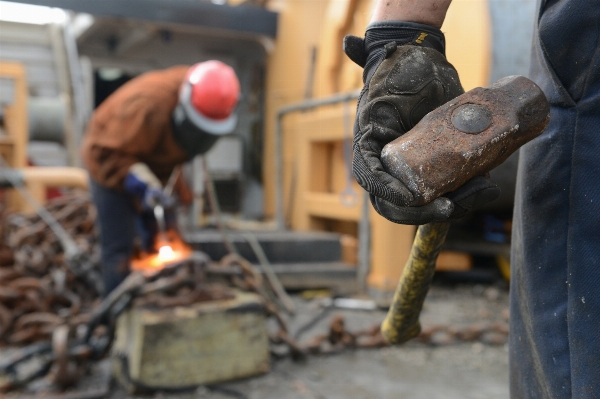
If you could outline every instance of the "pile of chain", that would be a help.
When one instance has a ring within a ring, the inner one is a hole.
[[[461,326],[445,325],[433,325],[424,327],[414,341],[432,346],[441,346],[461,343],[471,343],[478,342],[488,345],[502,345],[507,342],[509,330],[507,322],[496,322],[494,323],[475,323]],[[354,349],[363,348],[370,349],[390,346],[381,333],[380,322],[364,330],[348,331],[345,326],[345,318],[341,315],[334,315],[330,322],[328,333],[315,336],[304,347],[310,354],[335,354],[347,349]]]
[[[290,348],[292,354],[303,355],[306,351],[298,347],[288,334],[285,320],[280,306],[275,302],[274,295],[264,286],[261,274],[246,260],[236,255],[227,255],[219,263],[211,262],[206,254],[195,251],[190,258],[167,267],[150,275],[139,272],[132,273],[113,291],[101,302],[91,309],[79,315],[78,323],[66,323],[55,314],[52,320],[52,331],[48,331],[49,341],[44,341],[22,348],[10,358],[0,361],[0,376],[5,375],[4,382],[0,377],[0,392],[18,388],[41,376],[47,376],[52,383],[63,388],[72,385],[80,378],[92,361],[103,358],[108,352],[114,337],[116,321],[120,314],[131,306],[162,309],[177,306],[188,306],[200,302],[235,298],[234,287],[259,294],[263,299],[263,304],[267,314],[274,316],[279,326],[279,330],[272,339],[278,342],[284,341]],[[29,371],[24,377],[18,367],[34,357],[38,359],[37,366],[33,372]]]
[[[479,322],[463,326],[445,325],[433,325],[424,327],[420,334],[415,339],[416,341],[428,344],[434,346],[450,345],[461,342],[479,342],[489,345],[502,345],[508,342],[509,326],[507,322]]]
[[[341,315],[334,315],[330,323],[328,334],[323,334],[313,337],[307,346],[308,351],[313,354],[330,354],[337,353],[349,348],[355,349],[358,348],[375,348],[384,347],[389,345],[382,336],[379,324],[375,325],[370,328],[353,332],[348,331],[345,327],[345,318]]]
[[[0,344],[21,345],[49,339],[53,331],[57,326],[65,324],[75,328],[86,321],[85,313],[94,306],[97,296],[88,286],[73,274],[66,264],[62,247],[57,237],[39,216],[14,213],[4,216],[2,230],[5,256],[0,271]],[[74,192],[49,201],[47,209],[60,223],[74,239],[82,251],[89,255],[98,266],[99,252],[94,226],[96,213],[86,193]],[[8,250],[12,251],[9,257]]]
[[[219,263],[214,263],[203,253],[195,252],[191,258],[150,275],[134,272],[102,302],[97,293],[69,266],[58,238],[38,215],[15,214],[3,215],[1,228],[3,245],[0,252],[0,345],[20,346],[19,350],[11,356],[0,361],[0,392],[14,389],[42,376],[48,376],[50,381],[59,386],[66,387],[76,382],[89,363],[105,356],[113,341],[116,317],[130,306],[161,308],[190,305],[198,302],[234,298],[233,287],[258,293],[263,299],[267,314],[274,315],[280,326],[278,336],[290,342],[290,346],[294,347],[293,340],[288,338],[286,325],[275,295],[265,287],[260,273],[246,260],[236,255],[228,255]],[[96,213],[87,193],[74,192],[48,202],[46,209],[66,231],[98,272],[99,258],[98,236],[94,228]],[[37,367],[23,375],[21,366],[33,358],[37,359]],[[208,281],[207,275],[216,276],[220,282]]]

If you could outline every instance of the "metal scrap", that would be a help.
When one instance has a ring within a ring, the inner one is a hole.
[[[52,332],[57,325],[64,323],[71,325],[71,319],[92,307],[97,297],[81,279],[76,276],[65,263],[64,253],[58,238],[38,215],[24,215],[15,213],[4,216],[2,227],[3,241],[12,252],[13,264],[0,267],[0,342],[21,345],[42,340],[50,339]],[[91,255],[96,261],[94,267],[98,273],[99,253],[94,225],[96,214],[87,194],[80,192],[74,192],[48,202],[47,210],[75,240],[82,250]]]
[[[277,322],[277,331],[270,337],[274,346],[283,345],[287,350],[286,354],[296,359],[304,357],[308,354],[328,354],[351,348],[374,348],[387,346],[377,325],[365,330],[352,332],[347,330],[342,316],[334,316],[328,334],[316,336],[304,344],[290,334],[286,310],[273,290],[266,284],[257,268],[245,259],[235,254],[228,255],[216,263],[200,252],[193,252],[189,258],[172,264],[151,274],[133,272],[103,301],[65,264],[65,258],[58,240],[38,217],[15,214],[6,217],[2,227],[5,240],[14,253],[14,265],[0,267],[0,344],[27,345],[9,358],[0,361],[0,392],[18,388],[38,377],[48,376],[55,385],[63,388],[74,384],[90,363],[105,356],[112,344],[116,317],[131,306],[160,308],[191,305],[198,302],[233,298],[232,287],[257,293],[262,297],[265,310]],[[50,201],[47,209],[74,238],[78,245],[99,261],[98,239],[94,226],[96,214],[86,193],[73,193],[64,197]],[[458,328],[451,326],[434,326],[425,328],[417,340],[434,346],[462,341],[478,341],[490,344],[500,344],[506,341],[508,329],[506,324],[479,324]],[[17,372],[19,365],[36,357],[41,359],[38,369],[23,377]],[[340,307],[372,307],[368,302],[332,300]]]
[[[504,345],[508,339],[508,323],[504,322],[494,323],[475,323],[461,326],[453,325],[433,325],[425,327],[415,339],[415,342],[433,346],[440,346],[460,343],[479,342],[489,345]],[[390,346],[381,333],[380,324],[376,324],[369,328],[352,332],[347,330],[345,326],[345,318],[341,315],[334,315],[331,320],[328,333],[315,336],[310,340],[306,347],[311,354],[333,354],[347,349],[370,348],[377,348]]]
[[[26,277],[19,273],[2,273],[11,278],[5,287],[9,289],[4,295],[12,306],[27,300],[22,291],[37,294],[37,305],[17,316],[6,307],[0,308],[0,320],[8,320],[11,325],[4,335],[6,342],[21,345],[25,343],[51,339],[51,345],[32,344],[31,349],[24,349],[19,355],[0,363],[0,374],[7,374],[12,377],[6,385],[0,387],[0,392],[20,387],[31,378],[21,379],[14,373],[19,364],[35,356],[46,356],[35,376],[48,374],[54,384],[63,388],[72,385],[78,378],[80,371],[85,369],[85,361],[89,359],[99,359],[106,355],[113,338],[116,318],[130,306],[156,307],[160,308],[191,305],[198,302],[234,298],[232,286],[259,293],[265,300],[265,309],[279,321],[282,336],[287,337],[287,328],[280,308],[269,299],[260,273],[245,259],[235,256],[227,256],[217,265],[208,266],[212,261],[204,254],[196,252],[191,257],[150,274],[133,272],[101,302],[82,304],[65,294],[65,275],[38,278]],[[209,274],[229,280],[229,284],[207,280]],[[59,308],[52,308],[51,299],[63,299]],[[61,293],[52,290],[45,292],[51,287],[62,287]]]

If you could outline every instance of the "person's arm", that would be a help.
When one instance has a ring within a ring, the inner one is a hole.
[[[448,9],[452,0],[377,0],[372,16],[371,23],[375,22],[392,21],[404,21],[421,23],[435,27],[439,29],[441,27]]]

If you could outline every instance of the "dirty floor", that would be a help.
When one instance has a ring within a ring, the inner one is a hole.
[[[373,349],[348,350],[339,354],[323,356],[309,356],[305,362],[294,362],[288,358],[273,361],[271,371],[264,375],[250,379],[222,384],[219,388],[233,391],[226,393],[202,387],[192,392],[174,393],[160,392],[149,395],[134,395],[113,384],[106,398],[125,399],[159,398],[172,399],[190,399],[194,398],[217,399],[233,398],[232,394],[241,393],[248,399],[475,399],[508,399],[508,356],[507,345],[491,345],[478,342],[462,342],[435,346],[410,341],[404,346]],[[458,327],[480,322],[507,322],[508,292],[502,284],[497,286],[465,284],[450,286],[436,283],[427,298],[421,319],[423,325],[450,325]],[[382,311],[335,311],[302,336],[304,341],[327,331],[329,320],[335,314],[344,314],[347,330],[352,331],[366,328],[381,321],[386,313]],[[290,323],[293,332],[321,311],[316,300],[307,301],[295,296],[299,314]],[[89,390],[100,381],[108,381],[110,366],[109,360],[95,366],[94,373],[79,383],[79,392]],[[7,399],[21,397],[10,394]]]

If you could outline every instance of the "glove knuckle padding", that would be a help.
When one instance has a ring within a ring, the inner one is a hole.
[[[353,173],[356,180],[365,190],[374,195],[398,204],[408,204],[413,198],[411,193],[400,181],[395,179],[385,171],[379,159],[380,150],[380,144],[371,138],[372,127],[370,125],[363,134],[356,134],[355,139],[353,165]],[[359,128],[355,123],[355,129]]]
[[[354,159],[353,168],[355,177],[359,184],[373,195],[381,198],[397,206],[410,206],[414,200],[413,196],[403,183],[387,174],[380,161],[380,154],[384,146],[409,130],[427,113],[464,92],[460,84],[457,72],[438,50],[408,45],[399,47],[383,60],[365,86],[359,99],[357,119],[355,123]]]
[[[361,127],[372,122],[371,117],[381,120],[382,114],[386,111],[391,114],[386,117],[397,119],[402,126],[402,130],[397,133],[396,138],[410,129],[426,114],[436,108],[464,92],[460,84],[457,72],[438,51],[432,49],[409,45],[398,47],[394,53],[380,64],[368,85],[367,102],[360,115],[360,123]],[[373,111],[373,107],[378,108],[379,103],[388,104],[383,110],[377,109]]]
[[[370,105],[369,114],[370,126],[372,130],[371,135],[372,136],[371,145],[373,146],[372,150],[380,153],[382,149],[381,143],[387,143],[394,140],[399,136],[398,132],[403,132],[407,131],[401,120],[400,112],[393,103],[386,101],[375,101]]]

